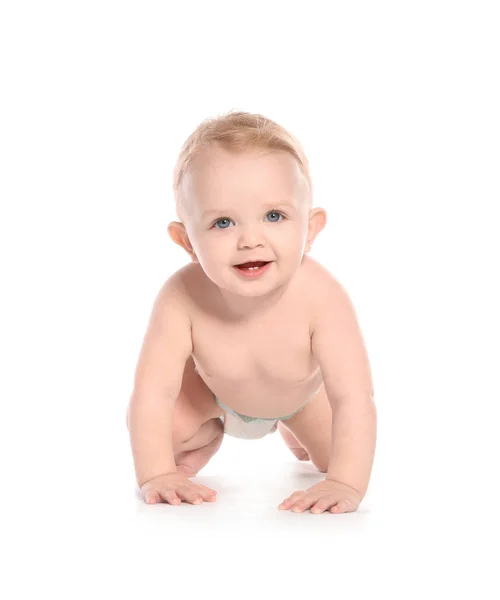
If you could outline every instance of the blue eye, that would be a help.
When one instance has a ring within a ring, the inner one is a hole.
[[[223,229],[227,229],[229,227],[216,227],[217,224],[226,221],[230,221],[230,219],[226,218],[222,218],[215,222],[214,225],[215,228]],[[284,218],[282,214],[280,212],[274,211],[272,211],[266,214],[271,215],[277,215],[280,217]],[[279,220],[273,220],[275,221],[270,221],[274,223],[281,221]]]
[[[219,220],[214,223],[214,227],[219,223],[225,221],[229,221],[229,219],[225,218],[223,218]],[[221,228],[223,229],[228,227],[215,227],[217,228]]]
[[[274,211],[271,212],[267,214],[270,215],[277,215],[282,217],[281,213]],[[270,221],[273,222],[280,222],[278,221]]]

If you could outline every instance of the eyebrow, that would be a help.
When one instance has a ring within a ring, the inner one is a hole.
[[[235,209],[215,209],[202,213],[201,218],[205,219],[211,216],[217,216],[223,214],[229,214]],[[264,207],[267,209],[279,209],[294,210],[293,206],[289,204],[268,204]]]

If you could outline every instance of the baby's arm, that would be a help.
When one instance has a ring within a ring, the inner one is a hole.
[[[146,482],[159,475],[177,472],[173,451],[172,434],[173,408],[180,391],[186,362],[192,352],[190,321],[179,295],[176,291],[176,278],[174,274],[162,287],[155,300],[152,312],[141,350],[135,374],[134,387],[128,408],[127,419],[137,481],[139,488]]]
[[[318,290],[312,332],[312,351],[320,365],[326,390],[332,409],[332,440],[329,463],[326,478],[349,486],[357,490],[362,498],[366,492],[371,473],[376,443],[376,412],[372,376],[366,349],[353,305],[346,291],[336,279],[327,273],[323,278]]]

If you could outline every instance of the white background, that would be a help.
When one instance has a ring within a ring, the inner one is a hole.
[[[495,2],[189,2],[2,2],[0,10],[0,250],[2,291],[0,321],[1,391],[1,596],[9,599],[48,596],[55,598],[196,597],[334,597],[442,598],[455,594],[498,599],[498,499],[499,307],[500,23]],[[219,490],[216,505],[147,506],[137,497],[125,415],[139,349],[155,295],[166,278],[190,259],[167,236],[167,225],[175,217],[170,177],[181,144],[202,120],[232,109],[260,112],[291,130],[302,142],[309,157],[315,190],[314,205],[326,208],[329,222],[310,252],[343,283],[355,304],[371,360],[379,419],[377,451],[370,489],[357,513],[342,515],[280,512],[276,506],[295,489],[304,489],[323,478],[310,464],[297,462],[277,433],[256,442],[227,438],[197,480]]]

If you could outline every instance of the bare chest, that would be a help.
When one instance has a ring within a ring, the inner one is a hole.
[[[263,318],[245,325],[228,323],[206,315],[200,314],[192,320],[193,358],[200,375],[216,396],[234,410],[250,416],[268,417],[290,413],[303,404],[318,388],[321,382],[321,372],[311,353],[310,320],[306,310],[281,306],[280,310],[272,311]]]

